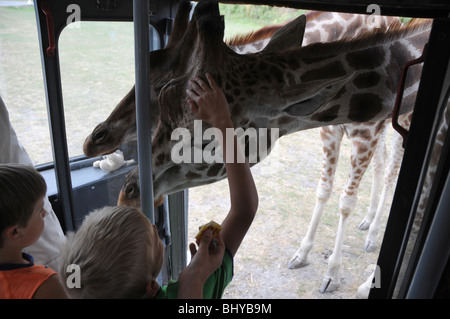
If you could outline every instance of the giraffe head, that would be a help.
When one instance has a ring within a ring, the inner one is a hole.
[[[215,75],[217,82],[224,86],[226,78],[222,80],[220,66],[216,62],[222,59],[226,59],[227,54],[233,53],[223,41],[224,22],[219,13],[218,6],[215,1],[207,1],[201,2],[197,5],[192,21],[188,24],[190,5],[187,1],[181,3],[175,20],[174,29],[169,42],[164,49],[151,52],[150,57],[151,87],[150,85],[151,123],[153,141],[152,145],[154,157],[153,164],[157,169],[153,178],[158,180],[158,172],[164,173],[160,183],[155,182],[155,195],[160,195],[164,193],[158,192],[158,185],[165,184],[171,173],[181,169],[183,165],[172,166],[168,152],[174,144],[170,139],[170,135],[173,130],[180,127],[184,127],[192,131],[192,123],[194,119],[186,103],[186,96],[185,92],[188,80],[198,74],[209,72]],[[99,124],[85,140],[83,148],[86,155],[90,157],[107,154],[116,151],[123,143],[136,139],[135,93],[133,88],[115,108],[108,118]],[[304,16],[275,32],[266,50],[267,52],[301,45],[305,24]],[[137,168],[127,176],[127,180],[120,195],[119,204],[128,203],[135,206],[139,203],[138,197],[139,188]],[[201,171],[208,174],[208,183],[225,177],[221,163],[214,166],[205,172],[208,165],[195,163],[196,169],[185,169],[188,180],[197,179],[203,175]],[[239,122],[240,106],[236,106],[234,121]],[[175,188],[180,189],[187,183],[181,183]]]
[[[123,144],[130,141],[136,140],[136,126],[135,103],[135,97],[134,86],[133,88],[114,109],[108,118],[96,126],[91,134],[86,138],[83,146],[83,150],[86,156],[91,157],[99,156],[109,154],[115,152]]]
[[[179,72],[186,67],[186,62],[182,58],[182,52],[178,52],[179,48],[178,42],[183,36],[188,23],[191,6],[189,1],[181,1],[171,37],[165,49],[150,52],[150,61],[151,83],[149,90],[150,94],[151,115],[150,115],[151,121],[150,126],[153,133],[156,129],[158,122],[160,108],[158,100],[159,94],[164,86],[175,77],[177,77]],[[135,89],[134,86],[130,91],[114,109],[108,118],[99,124],[85,140],[83,150],[86,156],[93,157],[108,154],[117,150],[123,143],[136,140],[136,118]]]
[[[184,88],[188,79],[207,70],[214,74],[214,69],[219,70],[218,66],[214,67],[215,63],[226,55],[219,56],[219,52],[225,52],[229,49],[223,42],[224,23],[222,17],[220,17],[217,5],[210,1],[200,2],[196,9],[193,21],[189,24],[190,3],[184,0],[180,5],[174,25],[173,32],[167,45],[164,49],[150,52],[150,61],[151,83],[150,87],[151,125],[153,137],[158,124],[161,106],[159,99],[163,98],[166,103],[172,102],[167,95],[174,91],[181,91],[177,104],[185,100]],[[135,91],[134,86],[131,90],[114,109],[108,118],[99,124],[85,140],[83,150],[86,156],[93,157],[108,154],[117,150],[122,144],[136,139],[136,122]],[[306,21],[303,16],[282,28],[278,26],[266,51],[280,50],[300,46]],[[167,112],[175,112],[180,107],[174,107]],[[173,114],[162,115],[171,120]],[[273,35],[273,29],[269,35]],[[199,31],[202,27],[204,32]]]

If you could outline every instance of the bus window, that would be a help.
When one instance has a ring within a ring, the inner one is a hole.
[[[129,91],[133,86],[135,81],[134,68],[134,45],[133,24],[128,22],[83,22],[68,26],[62,31],[59,41],[59,50],[64,109],[69,157],[83,155],[83,144],[85,139],[99,123],[105,120],[114,108]]]
[[[35,165],[51,162],[53,160],[48,120],[46,98],[44,88],[43,76],[38,37],[37,38],[36,18],[33,6],[0,6],[0,94],[5,104],[9,114],[10,120],[19,140]]]

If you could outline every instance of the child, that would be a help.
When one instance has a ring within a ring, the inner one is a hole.
[[[61,246],[65,239],[64,234],[58,219],[52,207],[50,202],[46,196],[44,199],[44,208],[47,213],[44,220],[45,224],[43,232],[36,243],[24,249],[25,252],[33,256],[34,260],[37,264],[42,264],[54,269],[58,269],[58,265]],[[28,153],[18,139],[17,135],[10,121],[9,114],[0,95],[0,163],[4,164],[9,163],[17,163],[30,166],[34,165]]]
[[[192,256],[190,264],[180,273],[178,281],[173,281],[161,289],[155,280],[161,270],[163,259],[163,246],[156,229],[137,209],[129,207],[108,207],[88,215],[79,230],[74,234],[69,235],[61,257],[60,274],[68,278],[72,273],[65,271],[71,263],[80,267],[80,288],[71,288],[68,293],[75,297],[86,298],[138,298],[142,297],[161,298],[220,298],[233,275],[233,259],[255,216],[258,204],[258,194],[247,162],[241,163],[236,160],[242,153],[235,135],[233,145],[226,145],[226,132],[234,132],[229,109],[224,95],[211,76],[207,74],[207,83],[199,78],[192,80],[188,91],[190,108],[199,117],[224,134],[216,134],[223,137],[220,142],[223,150],[223,158],[227,159],[234,154],[234,160],[225,162],[228,177],[231,203],[230,211],[222,224],[222,230],[213,242],[211,230],[206,231],[200,240],[198,250],[193,243],[189,246]]]
[[[42,265],[35,265],[31,255],[23,253],[23,249],[35,243],[39,238],[44,228],[44,218],[46,214],[44,207],[44,199],[46,195],[46,187],[45,180],[33,167],[17,164],[0,164],[0,298],[28,299],[35,298],[67,298],[66,294],[55,271]]]

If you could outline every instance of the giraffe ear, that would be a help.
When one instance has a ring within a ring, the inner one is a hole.
[[[275,32],[266,47],[261,52],[268,52],[281,51],[292,48],[297,48],[301,47],[305,30],[306,22],[306,16],[302,15],[287,24]]]
[[[166,47],[170,47],[173,46],[181,40],[184,35],[188,25],[189,21],[189,17],[191,9],[191,5],[190,1],[183,0],[180,4],[174,21],[174,25],[173,30]]]

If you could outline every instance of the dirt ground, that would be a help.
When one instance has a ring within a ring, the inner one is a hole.
[[[379,235],[378,248],[374,253],[365,253],[362,248],[366,237],[366,232],[356,229],[368,209],[372,176],[370,166],[363,179],[359,192],[359,200],[355,210],[349,219],[343,250],[343,263],[341,271],[341,284],[336,292],[321,294],[319,289],[327,268],[328,258],[332,252],[339,218],[338,205],[339,196],[348,175],[350,150],[350,142],[344,137],[338,169],[335,180],[334,192],[324,212],[309,259],[309,265],[303,268],[291,270],[287,266],[290,258],[300,246],[301,240],[306,233],[315,204],[315,189],[320,176],[322,164],[322,149],[318,129],[314,129],[293,134],[279,140],[273,152],[264,161],[253,167],[252,172],[259,192],[259,208],[255,220],[235,258],[234,265],[234,279],[226,289],[224,298],[277,299],[344,299],[353,298],[358,286],[364,282],[374,269],[383,235]],[[189,189],[188,240],[192,241],[198,226],[212,220],[221,222],[229,209],[228,181],[224,180],[215,184]],[[386,213],[383,220],[385,226],[389,206],[386,206]]]

